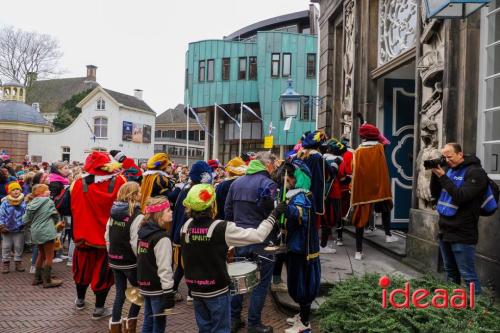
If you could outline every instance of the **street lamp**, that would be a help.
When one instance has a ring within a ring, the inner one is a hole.
[[[490,2],[490,0],[425,0],[426,10],[426,14],[427,18],[439,18],[443,19],[458,18],[464,18],[470,15],[483,6]]]

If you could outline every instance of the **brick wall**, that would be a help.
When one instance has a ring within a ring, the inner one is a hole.
[[[13,161],[18,163],[22,162],[24,158],[28,151],[28,134],[29,132],[21,130],[11,129],[0,129],[0,150],[6,150],[7,154],[10,156]]]

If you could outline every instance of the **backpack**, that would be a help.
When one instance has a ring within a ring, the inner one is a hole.
[[[499,196],[500,192],[497,183],[487,176],[488,183],[488,187],[486,192],[485,197],[480,209],[480,216],[490,216],[494,214],[498,208]]]

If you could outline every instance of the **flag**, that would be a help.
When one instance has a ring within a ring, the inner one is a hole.
[[[250,112],[252,114],[257,118],[262,121],[263,119],[254,112],[251,108],[244,104],[242,104],[243,108]]]
[[[222,110],[226,115],[229,118],[233,121],[235,122],[238,127],[241,127],[240,123],[233,117],[223,108],[220,105],[216,104],[215,105],[215,106]]]
[[[213,137],[211,133],[208,130],[205,124],[202,123],[197,113],[190,107],[189,108],[189,109],[191,113],[195,118],[195,119],[202,129],[211,137]]]

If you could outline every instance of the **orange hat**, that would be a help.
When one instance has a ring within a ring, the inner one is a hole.
[[[48,185],[44,184],[38,184],[33,187],[32,194],[35,198],[36,197],[43,195],[49,189]]]
[[[8,184],[8,188],[7,192],[9,193],[17,189],[18,190],[22,191],[22,189],[19,183],[17,182],[10,182],[12,183]]]

